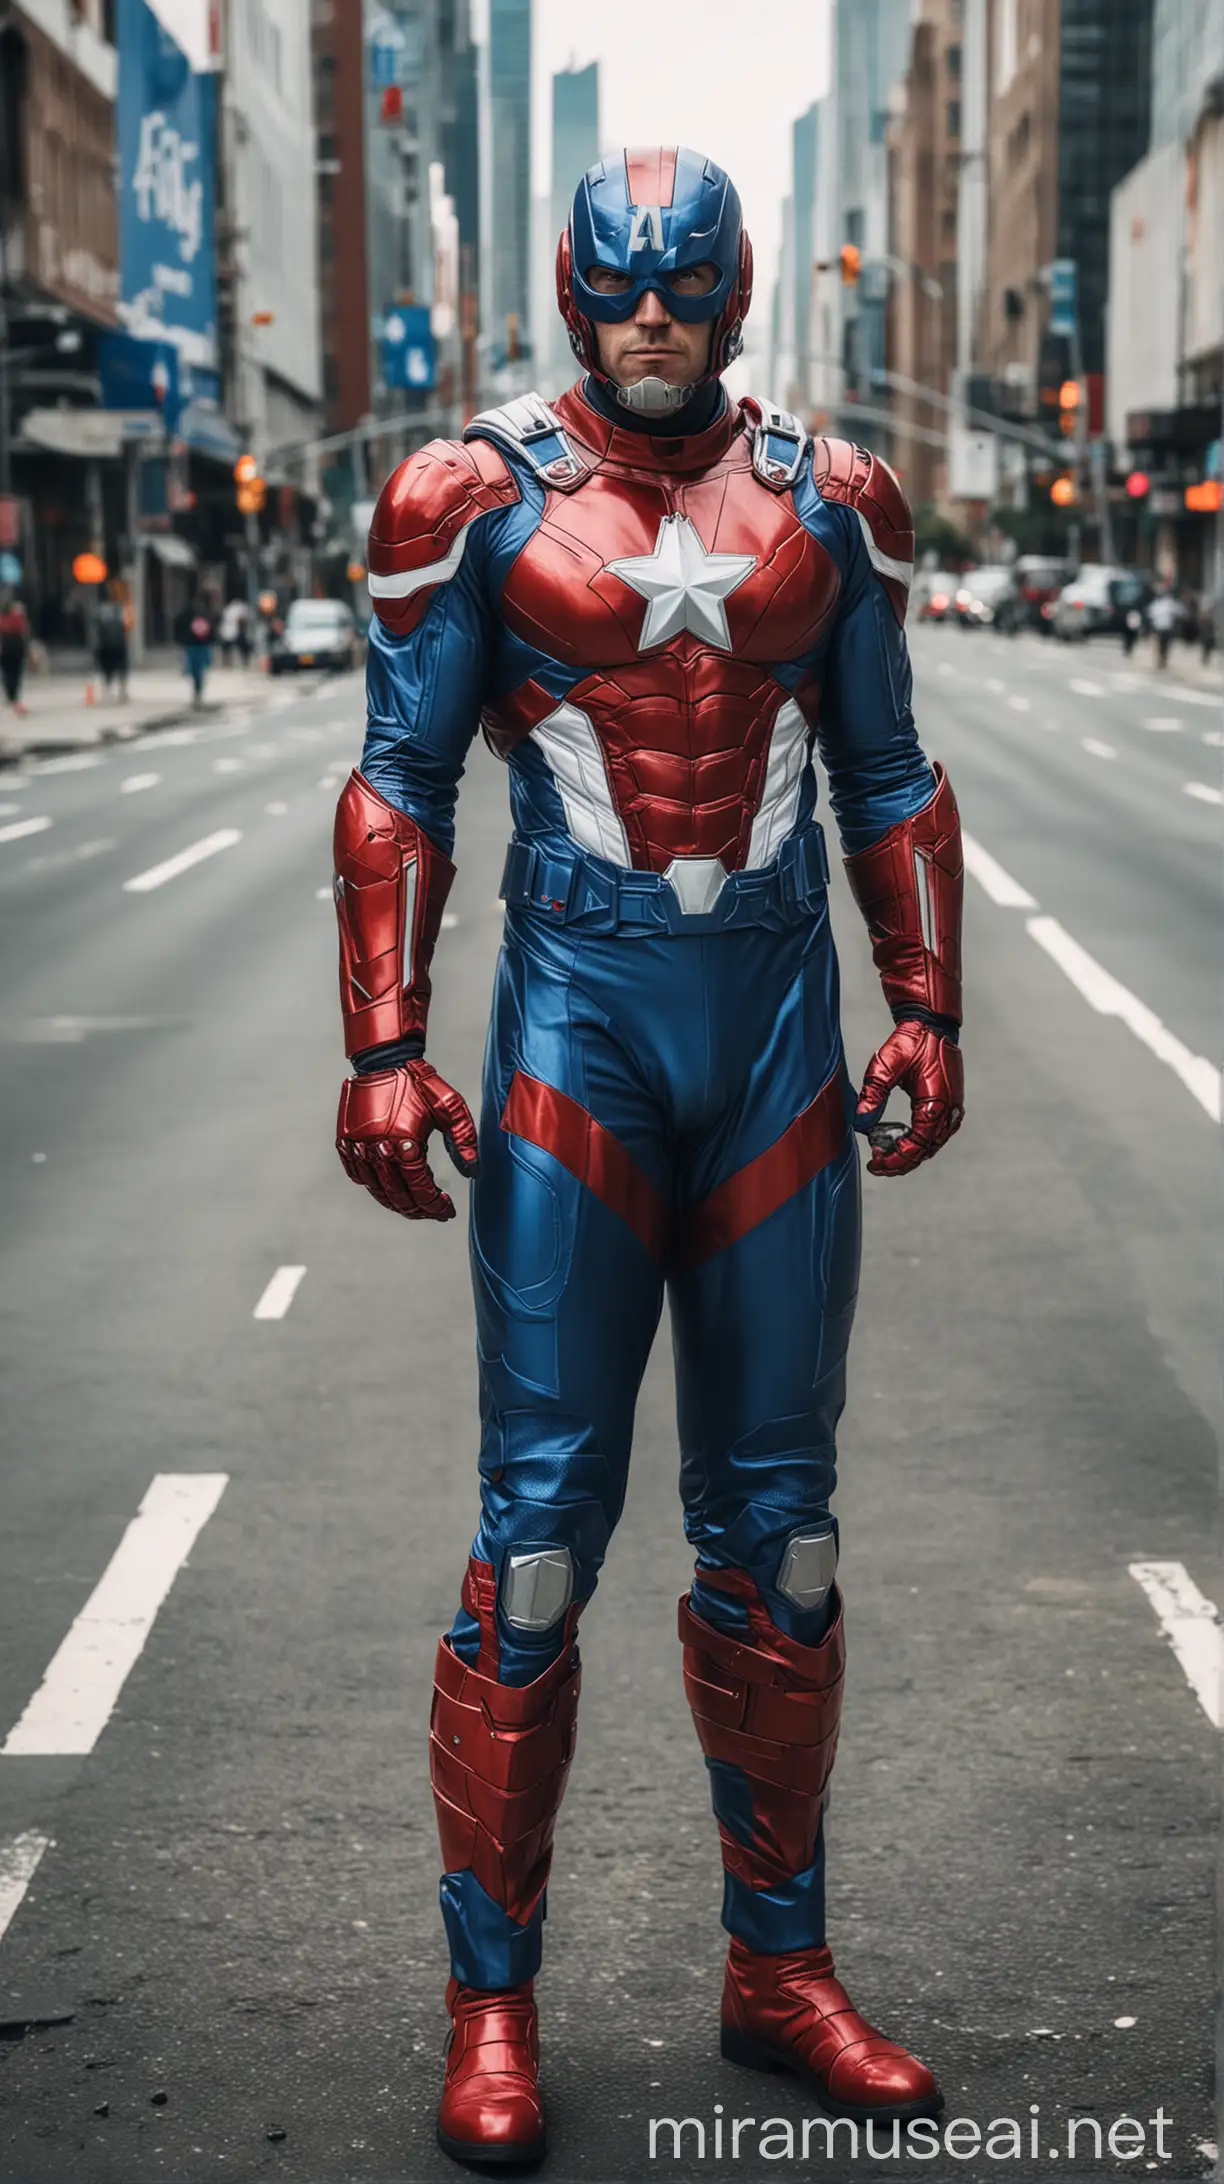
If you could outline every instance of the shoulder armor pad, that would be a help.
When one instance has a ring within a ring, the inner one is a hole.
[[[871,563],[884,585],[899,619],[903,622],[913,573],[914,537],[910,507],[896,474],[882,458],[851,442],[821,438],[814,443],[813,481],[822,499],[850,506],[857,514]]]
[[[406,635],[423,616],[435,588],[453,578],[465,553],[471,524],[479,517],[515,503],[521,496],[511,471],[494,448],[468,448],[458,441],[435,440],[420,448],[399,465],[381,490],[370,529],[367,552],[369,593],[379,618],[395,634]]]
[[[791,487],[798,477],[809,442],[808,434],[797,416],[762,398],[748,397],[740,404],[753,430],[752,459],[754,472],[766,485],[779,492]]]
[[[589,474],[588,465],[577,453],[557,416],[536,392],[527,393],[499,407],[477,414],[464,429],[464,440],[492,440],[525,460],[543,485],[570,491]]]

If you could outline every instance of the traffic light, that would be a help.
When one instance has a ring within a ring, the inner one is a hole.
[[[1080,399],[1080,387],[1078,381],[1069,377],[1061,384],[1058,395],[1060,418],[1060,427],[1064,436],[1070,437],[1075,433]]]
[[[838,254],[843,285],[851,287],[856,285],[860,276],[862,257],[860,248],[852,243],[845,243]]]
[[[1077,489],[1071,476],[1064,475],[1055,479],[1050,488],[1050,498],[1054,505],[1060,507],[1069,507],[1077,501]]]
[[[1143,499],[1148,493],[1150,486],[1149,476],[1141,470],[1134,470],[1127,475],[1125,486],[1127,496],[1133,500]]]
[[[260,473],[256,458],[249,451],[240,456],[233,469],[237,489],[236,498],[238,511],[246,515],[259,513],[265,505],[267,488],[266,482]]]

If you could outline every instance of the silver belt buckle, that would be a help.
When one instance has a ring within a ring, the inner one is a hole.
[[[671,884],[683,916],[708,915],[714,908],[728,876],[720,858],[673,857],[662,877]]]

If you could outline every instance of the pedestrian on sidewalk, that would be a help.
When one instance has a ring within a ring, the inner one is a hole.
[[[216,633],[216,620],[202,595],[198,595],[181,609],[174,622],[174,638],[184,651],[184,672],[190,677],[193,688],[193,706],[202,706],[205,677],[212,660],[212,647]]]
[[[1156,638],[1158,666],[1162,669],[1167,667],[1171,642],[1181,618],[1181,609],[1170,585],[1166,582],[1150,602],[1147,611],[1148,623]]]
[[[119,702],[127,702],[129,662],[128,627],[123,585],[120,580],[113,580],[97,609],[94,636],[95,659],[107,699],[112,696],[112,684],[117,684]]]
[[[0,685],[8,702],[19,717],[24,717],[28,709],[20,698],[31,637],[30,624],[23,604],[8,587],[0,591]]]
[[[250,611],[245,599],[234,597],[227,602],[220,617],[219,636],[224,666],[232,666],[235,650],[244,668],[248,664],[250,655],[249,619]]]

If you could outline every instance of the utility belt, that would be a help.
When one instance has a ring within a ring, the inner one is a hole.
[[[634,930],[693,936],[754,926],[780,929],[819,916],[824,906],[829,874],[823,830],[815,821],[784,842],[769,866],[727,873],[719,859],[676,858],[663,874],[621,867],[577,847],[559,853],[516,838],[510,843],[499,893],[509,909],[528,912],[589,934]]]

